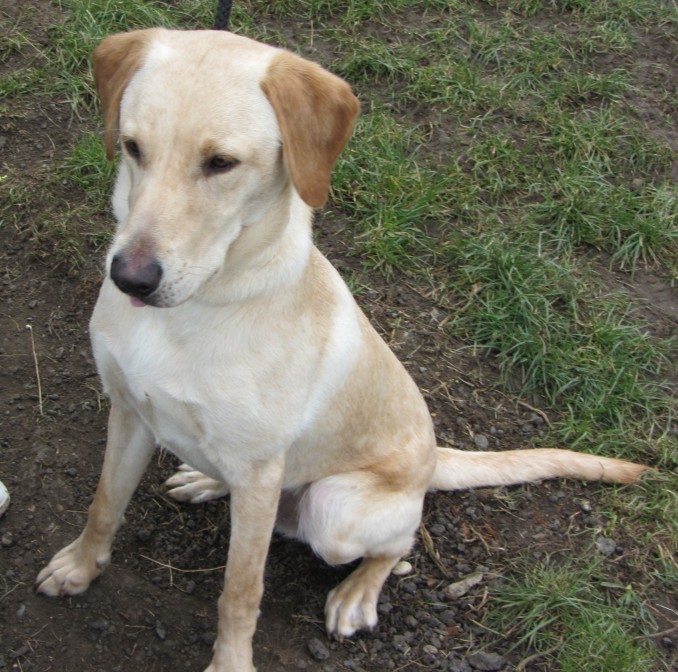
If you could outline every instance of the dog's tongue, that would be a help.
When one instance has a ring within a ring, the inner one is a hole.
[[[130,297],[130,302],[132,306],[137,307],[146,307],[146,305],[143,301],[136,297]]]

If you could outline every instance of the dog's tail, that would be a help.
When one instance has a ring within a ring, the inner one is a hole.
[[[466,451],[439,447],[437,453],[437,465],[430,485],[431,489],[448,490],[507,485],[559,477],[566,477],[586,480],[612,482],[625,484],[635,482],[648,467],[617,459],[602,457],[560,449],[536,449],[512,450],[500,452]]]

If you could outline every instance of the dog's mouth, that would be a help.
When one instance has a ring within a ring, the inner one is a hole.
[[[159,290],[147,296],[141,296],[128,292],[124,292],[129,300],[130,306],[134,308],[143,308],[147,307],[163,309],[171,308],[181,304],[184,300],[178,300],[165,292]]]

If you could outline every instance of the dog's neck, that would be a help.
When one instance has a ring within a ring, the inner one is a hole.
[[[238,238],[229,248],[222,269],[195,295],[195,300],[212,305],[228,305],[267,296],[283,291],[287,291],[302,278],[309,261],[312,244],[311,224],[314,212],[299,196],[290,183],[260,221],[245,227]]]

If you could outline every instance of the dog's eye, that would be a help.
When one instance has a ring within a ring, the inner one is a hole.
[[[239,161],[219,155],[215,155],[208,160],[205,166],[206,174],[219,174],[228,172],[238,165]]]
[[[141,156],[141,151],[139,146],[137,142],[133,140],[126,140],[123,144],[125,149],[130,156],[136,160],[138,160]]]

